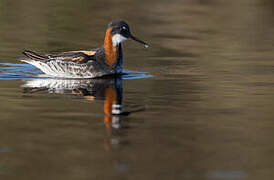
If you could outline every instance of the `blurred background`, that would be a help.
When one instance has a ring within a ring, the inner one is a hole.
[[[141,0],[137,1],[123,0],[35,0],[26,0],[14,1],[0,0],[0,97],[0,178],[5,180],[14,179],[61,179],[131,179],[159,179],[192,179],[272,179],[274,175],[274,142],[274,51],[274,2],[270,0],[240,0],[236,1],[214,0]],[[90,82],[93,94],[74,97],[75,91],[70,92],[50,90],[45,93],[26,93],[25,85],[32,83],[23,76],[26,66],[29,71],[36,71],[33,67],[24,65],[18,60],[23,57],[22,50],[28,49],[43,53],[53,53],[97,47],[102,45],[107,24],[113,19],[124,19],[130,26],[133,34],[150,44],[150,48],[146,49],[141,45],[131,41],[124,42],[124,69],[146,73],[153,77],[136,79],[132,78],[112,82]],[[107,92],[105,85],[112,86],[113,91],[122,96],[124,108],[145,107],[145,111],[131,114],[125,117],[118,117],[118,125],[107,118],[105,109]]]

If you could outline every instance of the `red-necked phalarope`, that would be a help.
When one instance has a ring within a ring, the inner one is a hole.
[[[113,21],[108,24],[104,41],[104,45],[99,48],[86,50],[65,52],[57,54],[49,54],[43,55],[27,50],[23,51],[23,54],[29,58],[21,60],[22,61],[34,65],[46,74],[57,77],[74,78],[92,78],[99,77],[107,75],[116,74],[121,74],[122,72],[123,59],[122,48],[122,42],[130,38],[140,43],[144,44],[146,48],[149,48],[148,44],[139,39],[135,37],[131,34],[129,26],[126,22],[122,21]]]

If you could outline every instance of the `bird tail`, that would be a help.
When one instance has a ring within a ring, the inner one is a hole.
[[[48,60],[48,57],[47,56],[38,54],[32,51],[26,50],[25,49],[22,53],[29,58],[35,60]]]

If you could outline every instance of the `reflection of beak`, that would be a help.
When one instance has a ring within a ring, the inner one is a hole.
[[[134,40],[140,43],[145,45],[146,49],[147,48],[150,46],[148,44],[137,38],[130,34],[129,37],[130,38],[133,40]]]

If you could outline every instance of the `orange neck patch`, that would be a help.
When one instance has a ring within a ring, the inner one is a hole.
[[[111,87],[106,88],[105,91],[105,95],[104,110],[104,114],[107,115],[111,115],[112,113],[112,105],[116,103],[117,101],[117,99],[116,90],[110,86]]]
[[[116,46],[117,47],[113,47],[111,31],[112,29],[112,27],[111,27],[107,29],[106,34],[104,41],[104,46],[106,58],[105,56],[105,63],[109,65],[110,66],[112,66],[116,61],[119,55],[118,49],[120,49]]]

